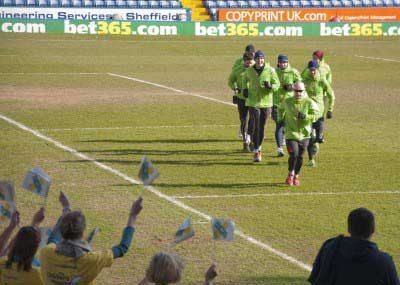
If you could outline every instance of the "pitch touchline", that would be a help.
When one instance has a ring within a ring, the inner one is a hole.
[[[137,185],[141,183],[121,172],[84,154],[49,137],[44,135],[38,131],[32,129],[12,119],[0,114],[0,118],[9,123],[19,128],[32,134],[37,137],[54,145],[59,148],[72,154],[79,158],[93,163],[100,168],[116,175],[133,184]],[[311,271],[311,266],[300,261],[289,255],[274,248],[268,244],[261,242],[237,229],[235,232],[236,235],[257,246],[264,249],[301,268],[309,272]],[[143,187],[157,196],[179,207],[195,214],[209,221],[210,221],[212,217],[196,209],[189,206],[178,200],[159,191],[152,186],[143,186]]]
[[[366,56],[355,55],[355,57],[370,59],[377,60],[387,61],[392,62],[396,62],[400,63],[400,60],[390,59],[382,58],[378,57],[374,57]]]
[[[113,73],[107,73],[108,75],[121,78],[150,85],[165,89],[176,92],[177,93],[184,94],[215,102],[231,106],[233,107],[236,106],[235,104],[228,102],[205,96],[190,92],[185,91],[178,89],[177,89],[163,85],[148,81],[136,78]]]
[[[67,131],[94,130],[113,130],[134,129],[159,129],[168,128],[166,129],[172,128],[170,129],[177,128],[202,128],[223,127],[237,127],[237,125],[179,125],[175,126],[171,125],[172,126],[138,126],[116,127],[104,127],[82,128],[65,128],[43,129],[37,129],[40,131],[44,131],[48,132],[53,131]]]
[[[270,193],[248,194],[226,195],[197,195],[179,196],[170,196],[176,199],[195,199],[216,198],[229,198],[252,197],[273,197],[278,196],[276,197],[283,196],[314,196],[333,195],[331,196],[351,195],[368,194],[366,195],[389,194],[400,194],[400,191],[394,191],[374,191],[364,192],[360,191],[352,192],[312,192],[290,193]]]

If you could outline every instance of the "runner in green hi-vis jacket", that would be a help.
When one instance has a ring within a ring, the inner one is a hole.
[[[303,160],[303,155],[311,137],[312,125],[319,111],[316,103],[312,99],[308,97],[305,91],[305,86],[303,82],[296,82],[293,86],[294,92],[294,96],[286,98],[280,105],[278,109],[278,121],[284,124],[286,139],[287,150],[289,154],[288,165],[288,175],[285,182],[290,186],[297,186],[300,184],[299,175]]]
[[[246,98],[246,104],[249,108],[250,115],[254,121],[254,130],[252,139],[254,146],[254,153],[253,162],[261,162],[261,147],[264,137],[264,131],[267,121],[271,114],[271,108],[273,104],[273,92],[277,90],[280,86],[279,80],[275,71],[268,63],[265,63],[265,57],[263,51],[257,51],[254,58],[255,64],[252,68],[248,68],[244,74],[242,86],[244,87],[243,94]]]
[[[243,88],[242,87],[244,73],[246,69],[252,66],[253,60],[253,54],[247,51],[243,56],[243,65],[235,68],[231,73],[228,79],[228,86],[234,91],[233,102],[235,104],[237,104],[240,122],[240,128],[242,136],[243,144],[243,151],[250,151],[251,136],[253,132],[254,125],[251,119],[248,119],[248,108],[245,104],[246,100],[242,93]]]
[[[278,57],[278,63],[275,69],[279,79],[280,83],[280,88],[275,92],[273,97],[272,118],[276,124],[275,135],[275,139],[277,146],[277,156],[280,157],[284,156],[284,152],[282,147],[284,140],[284,131],[283,125],[278,123],[277,118],[277,109],[281,102],[285,99],[289,97],[293,96],[293,89],[292,87],[295,82],[301,81],[301,77],[298,70],[290,66],[289,60],[287,55],[281,54]]]
[[[331,119],[333,116],[333,110],[335,98],[334,93],[330,85],[326,80],[320,73],[318,69],[318,62],[313,60],[308,63],[308,72],[303,79],[304,83],[305,83],[308,96],[312,99],[317,103],[320,110],[313,125],[313,133],[312,140],[308,148],[309,161],[308,166],[316,166],[314,156],[318,153],[319,149],[319,144],[324,142],[324,106],[325,108],[324,99],[325,95],[328,99],[328,110],[326,115],[327,119]]]
[[[324,57],[324,53],[322,50],[318,50],[312,53],[312,60],[313,60],[317,61],[319,65],[318,69],[322,77],[326,79],[329,84],[332,85],[332,72],[330,67],[325,61],[323,58]],[[307,75],[309,71],[307,67],[306,67],[301,74],[302,77],[308,76]]]
[[[237,68],[241,69],[244,64],[243,56],[239,57],[234,63],[232,67],[232,72]],[[244,54],[245,53],[251,53],[254,59],[255,48],[253,44],[248,44],[245,48]],[[243,137],[241,129],[241,124],[239,127],[239,137],[243,139]],[[252,66],[254,63],[254,61],[252,61]]]

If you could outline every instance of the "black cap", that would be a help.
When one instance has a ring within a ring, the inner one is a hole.
[[[255,49],[254,45],[250,44],[246,46],[245,51],[246,52],[248,52],[255,53]]]

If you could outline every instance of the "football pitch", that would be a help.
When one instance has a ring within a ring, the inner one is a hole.
[[[43,203],[40,198],[22,190],[21,183],[27,170],[39,165],[53,180],[47,203],[45,226],[53,226],[61,210],[58,201],[58,191],[63,190],[70,198],[73,209],[80,209],[86,214],[88,229],[98,226],[102,231],[95,241],[95,249],[106,249],[119,242],[131,203],[140,194],[144,196],[144,208],[139,218],[133,244],[127,256],[114,262],[112,267],[103,271],[95,284],[137,284],[142,278],[151,256],[157,251],[166,250],[177,252],[184,258],[186,265],[182,284],[202,284],[204,273],[214,258],[218,265],[217,284],[305,284],[311,266],[320,246],[325,239],[346,232],[347,215],[353,208],[366,207],[375,213],[377,228],[373,239],[381,249],[392,255],[398,269],[400,265],[400,189],[399,184],[400,158],[400,104],[399,89],[400,67],[400,40],[395,38],[193,38],[123,37],[97,38],[93,36],[15,35],[1,33],[0,38],[0,179],[14,181],[17,194],[17,204],[24,224],[29,224],[33,212]],[[275,66],[278,53],[288,53],[291,65],[302,71],[314,50],[322,49],[333,72],[333,87],[336,97],[334,118],[326,122],[326,142],[322,144],[316,168],[302,167],[301,187],[288,187],[283,183],[287,173],[287,156],[277,159],[273,132],[276,124],[269,120],[263,147],[263,162],[253,164],[251,154],[242,152],[242,144],[238,136],[239,119],[236,108],[230,104],[232,93],[226,85],[233,61],[240,57],[247,43],[252,43],[266,54],[266,60]],[[235,221],[238,233],[232,243],[212,242],[209,217],[231,218]],[[143,155],[147,155],[161,174],[149,189],[136,184],[138,166]],[[190,216],[197,234],[190,240],[172,246],[173,235],[184,218]]]

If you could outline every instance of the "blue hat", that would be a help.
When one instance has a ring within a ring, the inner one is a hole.
[[[312,61],[309,61],[307,67],[308,65],[308,69],[318,69],[319,65],[320,64],[316,61],[314,60],[310,60]]]
[[[283,54],[280,54],[278,57],[278,62],[288,62],[289,60],[288,61],[288,56]]]
[[[254,58],[254,59],[261,58],[259,57],[265,58],[265,57],[264,53],[260,50],[259,50],[255,53]]]

